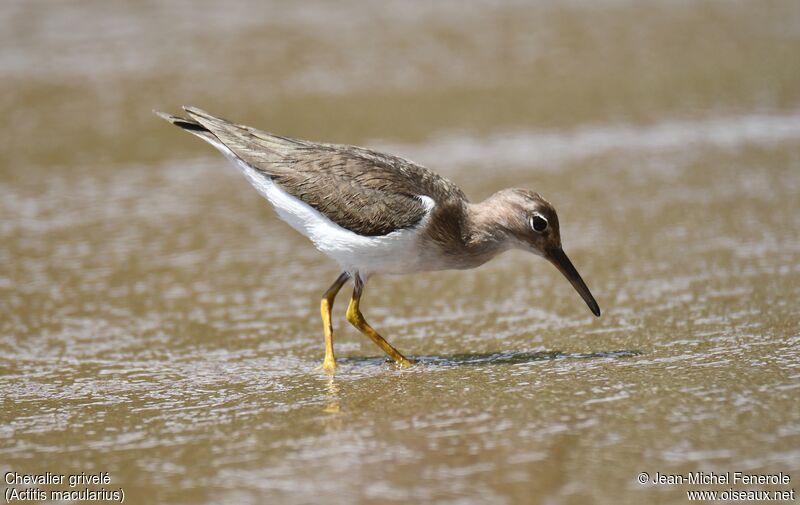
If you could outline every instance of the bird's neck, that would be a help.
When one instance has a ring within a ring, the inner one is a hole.
[[[513,247],[513,242],[508,235],[505,216],[503,211],[504,207],[498,205],[494,197],[490,197],[482,202],[466,204],[465,213],[465,220],[463,232],[464,244],[471,255],[485,262],[497,255]]]

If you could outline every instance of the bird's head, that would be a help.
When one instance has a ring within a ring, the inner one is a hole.
[[[500,221],[506,235],[516,248],[527,250],[545,258],[553,264],[569,281],[586,303],[594,315],[600,317],[600,308],[578,272],[563,250],[561,242],[559,221],[555,208],[538,194],[524,189],[507,189],[494,196],[502,200],[504,212]]]

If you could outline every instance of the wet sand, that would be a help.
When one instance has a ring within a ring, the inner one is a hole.
[[[790,489],[800,477],[800,371],[800,65],[800,10],[794,2],[611,2],[550,5],[425,3],[270,5],[171,2],[166,7],[79,2],[11,2],[1,6],[0,103],[7,117],[0,156],[0,470],[30,474],[109,472],[111,488],[124,488],[127,503],[686,503],[689,489]],[[421,362],[409,370],[396,369],[343,319],[347,287],[334,310],[339,371],[333,378],[317,369],[324,355],[317,300],[338,273],[335,266],[283,222],[221,155],[150,114],[153,108],[175,111],[184,103],[277,133],[381,148],[425,164],[458,183],[474,201],[510,185],[537,190],[558,208],[564,245],[604,310],[597,320],[555,268],[535,256],[513,251],[476,270],[374,278],[367,287],[363,309],[368,318],[397,348]],[[699,472],[789,473],[792,483],[781,486],[696,486],[637,483],[637,475]]]

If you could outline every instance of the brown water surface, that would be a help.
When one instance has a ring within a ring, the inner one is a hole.
[[[110,472],[110,489],[124,488],[128,503],[685,503],[690,489],[792,489],[800,478],[800,47],[800,4],[793,1],[488,3],[435,2],[327,3],[172,2],[159,6],[134,2],[8,0],[0,6],[0,102],[5,118],[0,151],[0,470],[31,474]],[[373,278],[365,291],[364,313],[393,344],[421,362],[410,370],[397,369],[343,319],[346,293],[336,306],[338,373],[332,377],[318,370],[324,352],[317,300],[338,273],[335,266],[286,225],[219,154],[149,113],[154,108],[176,111],[183,102],[282,134],[378,147],[429,165],[459,184],[476,201],[507,185],[536,189],[559,209],[564,245],[604,310],[596,320],[556,269],[533,255],[512,251],[477,270]],[[638,484],[638,473],[685,474],[695,472],[789,473],[792,483],[780,486]]]

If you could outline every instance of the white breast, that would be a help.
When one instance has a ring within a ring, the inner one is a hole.
[[[204,138],[221,151],[238,167],[259,193],[272,204],[280,217],[301,233],[310,239],[318,249],[338,262],[343,270],[351,273],[358,272],[364,278],[374,273],[402,274],[430,269],[429,261],[426,261],[419,243],[419,234],[428,221],[435,203],[432,198],[423,195],[417,196],[428,211],[419,224],[412,228],[400,230],[382,236],[368,237],[357,234],[338,225],[309,205],[285,191],[268,176],[250,166],[237,157],[223,144]]]

